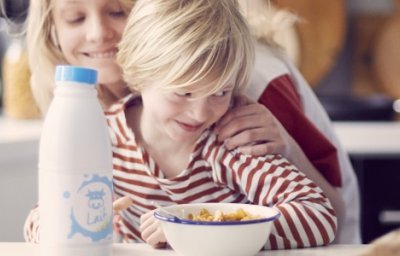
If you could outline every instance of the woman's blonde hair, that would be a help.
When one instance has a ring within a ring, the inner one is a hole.
[[[258,40],[262,41],[267,44],[272,45],[277,45],[276,36],[283,30],[287,29],[292,26],[298,21],[299,21],[299,17],[292,13],[284,9],[279,8],[273,5],[270,1],[266,0],[248,0],[244,1],[239,1],[240,8],[243,14],[246,18],[252,33]]]
[[[42,113],[45,114],[53,97],[54,83],[54,78],[55,66],[61,64],[68,64],[58,45],[57,33],[53,18],[53,5],[52,0],[31,0],[27,19],[26,30],[26,37],[29,65],[31,72],[31,86],[34,97]],[[135,0],[120,0],[123,7],[128,14],[133,5]]]
[[[210,95],[220,90],[231,81],[235,82],[234,94],[239,93],[249,82],[254,63],[254,43],[245,20],[239,10],[237,2],[233,0],[138,0],[129,17],[119,47],[117,60],[123,71],[124,78],[130,88],[139,91],[145,86],[153,84],[169,90],[198,92],[204,95]],[[196,83],[205,79],[212,79],[210,83],[200,88],[192,88]]]

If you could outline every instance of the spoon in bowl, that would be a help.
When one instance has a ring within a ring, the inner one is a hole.
[[[154,215],[158,215],[159,217],[167,219],[172,220],[175,222],[182,222],[182,218],[178,217],[176,214],[172,213],[164,208],[164,207],[157,203],[153,201],[152,200],[152,204],[158,209],[154,212]]]

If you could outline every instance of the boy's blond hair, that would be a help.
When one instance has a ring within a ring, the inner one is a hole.
[[[31,71],[31,86],[34,97],[42,113],[45,114],[53,97],[54,83],[54,78],[55,66],[61,64],[68,64],[58,45],[57,32],[56,33],[53,17],[53,4],[52,0],[30,0],[30,5],[27,19],[26,30],[27,28],[26,38],[29,62],[29,66]],[[120,0],[120,1],[124,9],[128,14],[135,1],[136,0]]]
[[[254,57],[254,43],[245,20],[241,14],[236,0],[138,0],[128,19],[119,49],[117,60],[123,71],[124,78],[130,88],[139,91],[145,86],[152,84],[168,90],[197,92],[203,95],[211,95],[233,81],[235,85],[234,94],[241,92],[248,83],[253,69]],[[191,86],[205,79],[211,79],[210,83],[198,88]]]

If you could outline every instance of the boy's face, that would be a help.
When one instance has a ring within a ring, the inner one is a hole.
[[[154,86],[145,87],[141,92],[143,105],[142,120],[148,121],[157,133],[167,137],[176,142],[184,142],[195,143],[203,131],[208,128],[220,119],[227,111],[231,103],[233,87],[233,83],[227,85],[221,90],[216,93],[209,96],[202,96],[189,93],[191,92],[180,93],[168,92]],[[195,86],[201,86],[208,81],[203,81]]]
[[[120,40],[127,18],[118,0],[53,0],[54,3],[53,16],[59,44],[64,55],[69,64],[89,67],[99,70],[99,83],[114,83],[122,80],[121,71],[115,60],[117,49],[117,44]]]

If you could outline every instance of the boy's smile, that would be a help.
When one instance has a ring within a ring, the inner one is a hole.
[[[202,128],[203,126],[203,124],[190,124],[178,121],[176,121],[180,127],[184,130],[188,132],[195,132]]]

